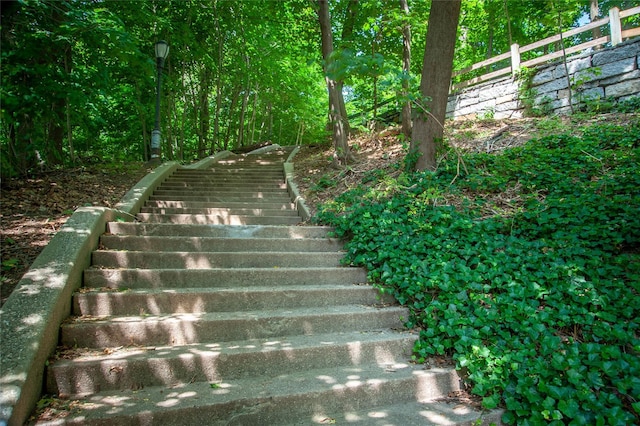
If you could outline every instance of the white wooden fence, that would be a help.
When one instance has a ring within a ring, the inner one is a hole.
[[[510,51],[478,63],[453,73],[454,78],[485,67],[510,59],[511,65],[483,75],[451,85],[450,93],[455,91],[500,77],[510,73],[514,76],[523,67],[530,68],[561,57],[565,54],[568,55],[606,44],[610,42],[614,46],[629,38],[640,35],[640,27],[622,30],[622,20],[629,17],[640,14],[640,6],[621,11],[617,8],[612,8],[607,17],[557,35],[552,36],[520,48],[519,44],[513,44]],[[587,42],[558,51],[541,56],[522,62],[520,59],[522,54],[552,44],[608,24],[610,28],[610,34]]]

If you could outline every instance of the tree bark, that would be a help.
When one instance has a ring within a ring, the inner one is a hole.
[[[402,82],[402,96],[406,99],[403,105],[401,114],[402,124],[402,134],[405,136],[406,140],[411,140],[412,129],[411,112],[411,103],[409,99],[407,99],[409,94],[409,82],[411,59],[411,27],[408,18],[410,12],[407,0],[400,0],[400,5],[408,20],[403,25],[402,29],[403,41],[403,66],[404,78]]]
[[[236,86],[233,91],[233,92],[229,109],[228,125],[223,145],[223,149],[225,150],[229,149],[230,140],[231,136],[231,132],[233,125],[233,115],[238,101],[239,95],[240,97],[241,86]]]
[[[341,88],[341,84],[326,75],[326,81],[329,94],[329,121],[332,128],[334,148],[334,164],[337,163],[345,164],[353,159],[348,143],[348,121],[346,115],[343,115],[344,107],[344,101]],[[318,0],[318,17],[321,30],[321,45],[325,68],[325,73],[333,51],[333,37],[331,27],[328,0]]]
[[[359,0],[349,0],[347,3],[345,18],[340,39],[339,48],[349,48],[352,41],[353,33],[360,6]],[[348,115],[344,101],[343,99],[339,104],[341,111],[340,110],[341,115],[344,119],[344,127],[347,138],[351,135],[351,131],[350,124],[347,118]],[[337,81],[337,89],[342,94],[344,83],[343,81]]]
[[[441,144],[449,90],[452,71],[458,23],[461,5],[461,0],[434,0],[430,9],[420,89],[423,100],[414,123],[413,136],[410,153],[419,155],[415,166],[416,170],[436,170],[436,149]]]
[[[506,19],[507,23],[508,31],[509,46],[511,46],[513,43],[512,31],[510,19],[508,9],[507,0],[503,0],[503,5]]]
[[[590,21],[593,22],[599,19],[600,15],[599,4],[598,0],[590,0]],[[602,33],[600,28],[593,28],[592,33],[593,39],[596,39],[602,37]],[[599,50],[601,47],[596,45],[595,50]]]

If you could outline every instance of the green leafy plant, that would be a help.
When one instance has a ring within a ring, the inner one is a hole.
[[[525,115],[530,116],[538,116],[535,106],[537,94],[537,91],[532,86],[532,81],[535,74],[535,70],[525,67],[523,67],[516,73],[515,78],[518,83],[518,99],[525,109]]]
[[[480,116],[481,121],[490,121],[494,120],[495,116],[495,107],[485,109]]]
[[[314,192],[315,192],[323,190],[328,188],[332,188],[336,186],[337,184],[337,179],[335,179],[328,175],[324,175],[309,189]]]
[[[625,113],[631,113],[635,112],[640,111],[640,96],[634,96],[620,101],[614,106],[614,110],[618,112]]]
[[[2,269],[6,271],[10,270],[17,267],[19,263],[19,260],[14,258],[9,258],[11,259],[4,260],[2,263]]]
[[[483,398],[484,408],[505,407],[505,424],[630,424],[640,422],[640,249],[640,171],[637,166],[640,155],[640,122],[636,119],[625,126],[598,124],[584,128],[580,137],[565,133],[543,137],[498,155],[464,154],[465,171],[460,169],[456,155],[445,156],[436,172],[404,172],[397,176],[368,175],[366,182],[320,207],[316,221],[334,226],[336,235],[349,238],[345,264],[367,267],[370,280],[412,311],[406,325],[420,328],[420,337],[413,350],[417,363],[436,355],[448,355],[464,370],[473,393]]]

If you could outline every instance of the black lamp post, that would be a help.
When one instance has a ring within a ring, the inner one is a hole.
[[[157,63],[157,84],[156,99],[155,120],[155,124],[151,139],[151,161],[160,161],[161,141],[160,118],[160,97],[162,73],[164,62],[169,52],[169,46],[167,42],[161,40],[155,43],[155,52]]]

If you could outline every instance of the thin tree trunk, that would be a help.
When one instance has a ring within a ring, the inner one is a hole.
[[[600,13],[599,4],[598,0],[590,0],[590,21],[593,22],[600,18]],[[598,26],[592,30],[593,39],[597,39],[603,36],[601,30]],[[601,46],[597,46],[593,49],[597,50],[601,49]]]
[[[71,116],[71,106],[69,97],[67,96],[65,100],[66,108],[66,117],[67,139],[67,146],[68,146],[71,163],[75,165],[76,161],[73,142],[73,134]],[[71,76],[72,58],[72,52],[70,47],[68,52],[65,56],[65,71],[67,75]]]
[[[410,12],[407,0],[400,0],[401,7],[407,18],[402,28],[403,42],[403,69],[404,77],[402,83],[402,95],[405,100],[402,109],[402,133],[405,137],[405,140],[410,140],[412,131],[411,110],[411,103],[408,98],[409,92],[409,83],[411,59],[411,27],[408,18]]]
[[[216,110],[214,116],[214,134],[213,139],[211,143],[210,150],[210,155],[213,155],[215,151],[215,145],[220,146],[220,115],[222,104],[222,81],[221,83],[223,60],[223,43],[221,39],[218,48],[218,52],[219,56],[218,61],[218,71],[216,87]]]
[[[359,10],[360,4],[359,0],[351,0],[347,2],[347,8],[345,14],[345,21],[343,25],[340,41],[340,48],[345,48],[350,46],[357,17]],[[339,100],[340,111],[341,117],[345,120],[343,124],[346,134],[347,139],[351,133],[350,123],[347,118],[348,116],[344,100]],[[342,94],[344,85],[343,81],[340,80],[336,82],[337,84],[337,89]]]
[[[166,110],[164,116],[167,117],[165,127],[165,131],[163,139],[164,146],[163,147],[164,157],[170,160],[174,160],[175,158],[174,133],[174,124],[175,120],[172,120],[175,110],[175,97],[172,92],[168,92],[166,98],[165,106]]]
[[[237,147],[242,147],[245,143],[245,137],[244,133],[245,129],[245,117],[248,105],[248,102],[251,91],[251,81],[249,73],[250,71],[250,61],[249,56],[245,54],[244,59],[245,59],[247,74],[247,79],[244,92],[242,101],[239,121],[238,126],[238,130]]]
[[[149,146],[147,142],[149,139],[147,129],[146,117],[142,105],[141,93],[139,83],[138,81],[135,82],[136,96],[136,108],[141,123],[142,141],[141,152],[143,161],[148,161],[150,157]]]
[[[221,34],[217,1],[213,1],[214,13],[215,14],[214,25],[217,41],[218,39],[218,54],[216,84],[216,105],[214,115],[214,124],[213,137],[209,149],[209,155],[213,155],[216,150],[216,145],[220,148],[220,115],[222,104],[222,76],[224,49],[223,50],[224,42],[222,34]]]
[[[225,150],[229,149],[229,145],[231,136],[231,131],[233,127],[233,113],[236,107],[237,103],[240,93],[241,87],[237,86],[234,90],[232,95],[231,102],[229,109],[229,113],[228,124],[226,133],[224,141],[223,149]]]
[[[374,71],[372,74],[372,79],[373,91],[372,95],[373,99],[373,119],[374,125],[377,121],[378,109],[378,89],[377,85],[378,83],[378,79],[377,70],[374,69]],[[376,52],[376,47],[377,39],[379,34],[376,34],[372,41],[372,57],[373,59]]]
[[[348,143],[348,123],[346,115],[343,115],[344,107],[344,101],[340,83],[327,76],[325,78],[327,84],[329,95],[329,121],[332,128],[334,147],[335,151],[334,156],[334,165],[345,164],[353,159],[353,155],[350,151]],[[331,28],[328,0],[318,0],[318,16],[321,30],[322,52],[326,67],[331,55],[333,51],[333,38]]]
[[[256,87],[254,94],[254,96],[250,121],[250,126],[249,126],[251,130],[250,145],[254,144],[256,140],[255,137],[255,128],[257,112],[258,91],[258,87]]]
[[[488,12],[488,29],[487,46],[487,50],[486,59],[490,59],[493,55],[494,30],[495,24],[495,12],[491,4],[488,4],[489,9]],[[486,66],[486,73],[491,72],[491,65]]]
[[[238,127],[237,147],[241,147],[244,146],[245,139],[244,137],[245,121],[245,117],[246,111],[248,104],[249,92],[249,88],[245,88],[241,105]]]
[[[50,165],[58,165],[63,164],[63,153],[64,135],[65,131],[62,123],[66,122],[62,112],[66,109],[66,107],[64,99],[56,99],[51,105],[51,116],[47,125],[47,148],[46,153],[47,163]]]
[[[200,122],[202,138],[202,146],[198,153],[198,157],[201,158],[205,157],[209,144],[210,122],[209,99],[209,91],[210,89],[208,84],[205,84],[202,88],[200,107]]]
[[[557,11],[558,29],[560,36],[560,43],[563,54],[563,61],[568,87],[568,100],[570,109],[572,114],[575,112],[574,110],[572,98],[572,92],[571,81],[568,67],[567,62],[566,52],[563,35],[561,11],[555,6],[555,0],[552,4]]]
[[[503,0],[503,3],[505,15],[507,23],[508,33],[509,45],[510,47],[513,43],[512,32],[509,14],[508,9],[507,0]]]

